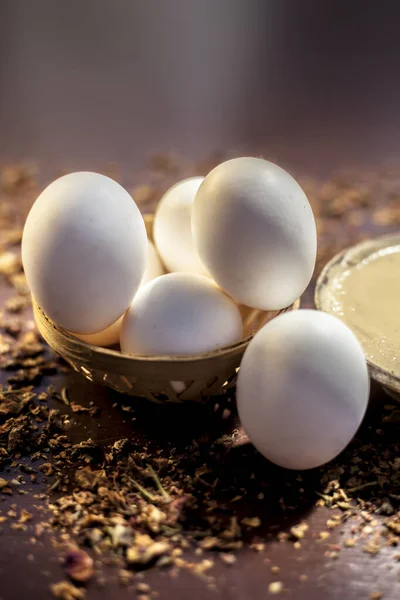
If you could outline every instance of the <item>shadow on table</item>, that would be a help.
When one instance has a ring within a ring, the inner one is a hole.
[[[67,381],[69,401],[87,406],[94,405],[100,409],[100,416],[92,418],[85,414],[73,416],[68,436],[74,443],[90,438],[106,451],[116,441],[126,438],[131,445],[133,457],[144,451],[157,468],[159,459],[169,458],[172,462],[171,471],[188,494],[195,499],[190,510],[190,528],[202,532],[215,529],[215,523],[208,523],[209,516],[218,521],[218,527],[234,527],[241,523],[243,541],[267,540],[301,522],[313,508],[322,490],[321,471],[317,469],[301,473],[277,467],[262,457],[248,441],[238,422],[233,399],[206,405],[156,405],[144,400],[123,396],[87,382],[78,375],[72,374]],[[168,469],[160,470],[160,478],[169,476]]]

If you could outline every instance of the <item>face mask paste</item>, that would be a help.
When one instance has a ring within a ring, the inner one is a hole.
[[[394,245],[373,252],[354,265],[350,263],[341,273],[337,273],[331,284],[331,312],[340,318],[352,328],[362,345],[367,359],[396,376],[400,374],[400,245]]]

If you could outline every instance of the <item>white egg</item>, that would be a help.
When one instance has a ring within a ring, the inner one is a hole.
[[[120,317],[117,321],[107,328],[97,333],[89,334],[72,334],[76,337],[89,344],[97,346],[106,347],[118,344],[119,342],[120,330],[123,317]],[[141,286],[164,273],[164,269],[153,243],[149,239],[148,244],[145,274],[141,282]]]
[[[146,266],[145,272],[142,280],[141,285],[142,286],[150,281],[155,278],[164,274],[164,269],[156,249],[153,244],[149,239],[148,244]]]
[[[136,295],[130,308],[126,313],[123,320],[120,337],[121,349],[126,353],[141,355],[180,355],[199,354],[218,349],[236,342],[242,337],[242,322],[240,312],[235,303],[227,296],[208,278],[200,275],[185,273],[172,273],[157,278],[143,286]]]
[[[120,317],[117,321],[107,328],[97,333],[89,334],[72,334],[77,338],[87,343],[95,346],[106,347],[115,345],[119,343],[120,328],[122,323],[123,317]]]
[[[369,379],[366,362],[361,346],[352,331],[336,317],[313,310],[300,310],[282,314],[266,324],[253,338],[244,354],[237,381],[237,402],[239,415],[243,426],[252,443],[266,458],[278,465],[292,469],[307,469],[319,466],[331,460],[342,451],[354,436],[365,414],[369,393]]]
[[[79,172],[66,175],[56,180],[47,187],[38,198],[31,209],[25,225],[22,243],[22,258],[25,271],[32,293],[43,310],[53,321],[70,331],[84,334],[102,331],[117,321],[129,306],[143,278],[146,263],[147,239],[144,221],[136,205],[126,190],[110,178],[96,173]]]
[[[172,186],[160,200],[155,216],[153,230],[155,243],[161,258],[169,272],[190,272],[207,275],[207,271],[194,247],[191,226],[192,208],[195,196],[204,177],[193,177],[184,180]]]
[[[200,187],[196,196],[192,213],[192,226],[194,242],[201,259],[217,283],[240,304],[264,310],[276,310],[288,306],[301,296],[310,281],[315,266],[316,254],[316,227],[311,207],[302,189],[288,173],[279,167],[262,159],[245,157],[230,160],[218,166],[209,173]]]

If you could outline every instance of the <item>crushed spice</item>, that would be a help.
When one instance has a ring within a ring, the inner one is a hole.
[[[94,562],[91,556],[82,550],[72,547],[66,552],[64,565],[65,573],[74,581],[80,583],[86,583],[94,576]]]
[[[175,574],[183,568],[213,586],[211,551],[219,554],[218,563],[239,567],[243,547],[265,554],[270,539],[289,544],[301,554],[306,543],[329,542],[344,523],[354,523],[338,545],[319,544],[330,560],[338,557],[343,546],[347,554],[358,544],[366,554],[376,555],[382,548],[400,545],[400,411],[392,401],[375,404],[372,400],[366,422],[339,458],[323,468],[300,474],[271,468],[251,446],[236,420],[233,394],[227,407],[220,401],[211,428],[191,439],[169,433],[158,447],[152,439],[153,418],[146,434],[126,425],[119,439],[108,439],[74,432],[74,422],[87,419],[101,425],[101,407],[73,400],[74,394],[60,380],[68,369],[39,339],[30,312],[30,298],[17,247],[21,240],[22,224],[37,187],[31,170],[12,168],[2,178],[5,218],[0,221],[0,274],[11,293],[0,316],[0,363],[3,385],[0,389],[0,497],[20,498],[38,478],[45,483],[45,492],[32,492],[37,504],[43,508],[37,514],[16,505],[0,516],[2,525],[11,519],[14,527],[28,529],[34,541],[49,535],[57,552],[63,553],[66,580],[50,585],[52,595],[63,600],[81,600],[86,596],[84,586],[94,580],[106,583],[100,565],[115,563],[120,581],[126,586],[135,580],[135,573],[151,568],[166,569]],[[341,173],[326,182],[300,179],[316,214],[320,239],[316,273],[334,253],[366,235],[364,225],[368,224],[368,235],[397,228],[399,224],[400,181],[377,170]],[[205,163],[180,170],[176,157],[152,157],[153,180],[136,189],[136,195],[149,211],[171,182],[182,174],[205,173],[223,159],[220,155]],[[308,534],[309,523],[300,520],[305,510],[314,507],[332,511],[324,526],[314,537]],[[117,414],[141,424],[142,411],[124,398],[121,404],[109,408]],[[287,591],[281,580],[268,585],[268,593],[273,596]],[[154,594],[143,581],[134,588],[141,598]],[[295,514],[300,515],[287,530],[275,523]],[[29,198],[19,205],[15,197],[24,189]],[[304,299],[305,306],[311,302],[312,287]],[[278,576],[280,568],[272,565],[270,572]],[[377,599],[383,593],[372,591],[370,597]],[[299,581],[307,581],[307,575],[300,575]]]
[[[56,599],[61,600],[84,600],[86,594],[84,589],[79,589],[67,581],[62,581],[50,585],[50,590],[52,594]]]

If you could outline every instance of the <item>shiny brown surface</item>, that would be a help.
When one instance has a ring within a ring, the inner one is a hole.
[[[29,159],[39,162],[44,181],[58,169],[99,169],[117,162],[128,185],[142,183],[142,170],[151,152],[174,149],[190,161],[216,151],[262,154],[268,158],[313,175],[328,173],[335,167],[363,163],[375,165],[400,155],[400,72],[398,24],[400,9],[396,2],[292,2],[193,1],[71,2],[4,0],[0,3],[0,161],[4,163]],[[310,528],[300,550],[287,542],[269,541],[261,554],[246,546],[235,565],[228,567],[213,553],[216,589],[209,589],[203,581],[184,571],[175,579],[157,568],[146,573],[145,579],[162,598],[220,598],[236,600],[265,600],[270,581],[283,581],[283,597],[299,600],[366,600],[373,592],[382,592],[384,600],[400,598],[398,548],[385,546],[376,557],[362,551],[362,544],[341,551],[336,559],[325,555],[350,533],[352,520],[332,530],[328,540],[317,541],[332,511],[312,508],[307,512],[289,516],[288,525],[305,518]],[[212,427],[223,432],[225,425],[206,409],[142,406],[132,424],[113,404],[116,396],[69,373],[64,379],[43,381],[68,388],[71,399],[83,404],[93,401],[103,408],[99,420],[75,414],[70,436],[77,441],[90,437],[110,443],[125,436],[150,436],[156,449],[171,440],[178,446]],[[13,532],[6,525],[0,539],[0,600],[49,598],[48,584],[64,578],[58,555],[45,537],[32,546],[29,532]],[[107,567],[105,588],[93,583],[86,594],[89,600],[132,598],[135,593],[118,585],[114,568]],[[14,501],[34,512],[44,503],[29,496],[0,496],[0,509],[4,512]],[[380,388],[373,386],[371,413],[365,427],[366,439],[374,428],[374,406],[387,400]],[[47,482],[32,485],[35,493],[48,488]],[[1,304],[11,292],[1,284]],[[271,574],[273,564],[281,568],[280,575]],[[266,471],[273,477],[274,471],[266,464]]]
[[[278,0],[202,0],[130,0],[97,0],[57,2],[50,0],[1,0],[0,13],[0,160],[38,159],[48,172],[53,168],[98,168],[107,163],[119,163],[130,184],[151,153],[173,149],[188,159],[199,158],[216,151],[261,152],[279,163],[294,165],[313,175],[353,162],[371,164],[399,155],[400,47],[398,36],[399,6],[396,1],[296,0],[289,2]]]
[[[351,519],[331,531],[328,540],[319,540],[320,532],[327,530],[326,522],[334,513],[330,510],[309,505],[280,517],[263,515],[266,519],[265,533],[285,530],[305,519],[309,529],[299,549],[291,542],[268,539],[264,550],[260,553],[247,546],[237,556],[237,562],[232,566],[225,565],[216,553],[208,552],[204,555],[215,562],[210,574],[215,578],[215,587],[211,587],[199,578],[183,570],[175,578],[162,569],[151,569],[145,573],[144,581],[163,598],[215,598],[260,600],[268,597],[266,590],[270,582],[280,580],[284,585],[284,596],[303,600],[359,600],[368,599],[370,594],[378,591],[384,593],[384,598],[397,599],[400,588],[400,565],[398,548],[382,546],[380,553],[374,557],[362,550],[368,535],[353,548],[343,548],[343,540],[351,536],[351,530],[356,521]],[[101,408],[101,417],[95,419],[75,414],[67,437],[73,444],[89,437],[100,444],[108,444],[123,437],[151,439],[154,451],[172,442],[180,453],[187,442],[209,430],[218,435],[230,430],[232,423],[225,424],[206,408],[186,406],[171,406],[161,407],[150,404],[135,405],[135,422],[130,422],[129,416],[114,405],[117,396],[72,374],[47,380],[59,389],[67,385],[69,399],[86,405],[92,401]],[[36,515],[27,532],[12,532],[6,524],[0,540],[0,598],[7,600],[18,598],[47,598],[49,584],[64,578],[60,555],[51,545],[46,534],[33,545],[30,541],[34,526],[43,516],[37,510],[46,503],[31,497],[14,495],[10,498],[0,495],[0,509],[4,515],[13,502]],[[102,566],[100,570],[106,577],[106,584],[103,588],[94,582],[88,587],[87,599],[97,600],[113,597],[124,599],[132,597],[133,591],[118,585],[116,568]],[[385,398],[379,387],[373,386],[369,417],[364,427],[364,433],[368,442],[368,431],[374,425],[374,413]],[[278,472],[265,461],[266,477],[276,477],[276,494],[283,484]],[[49,485],[38,476],[38,483],[29,487],[37,494],[48,489]],[[232,460],[243,461],[240,447],[232,450]],[[279,576],[271,573],[271,566],[280,566]],[[312,477],[305,480],[305,487],[314,485]],[[332,553],[337,546],[342,548],[335,558]],[[189,558],[194,555],[189,550],[185,556]],[[244,463],[242,468],[253,468]]]

